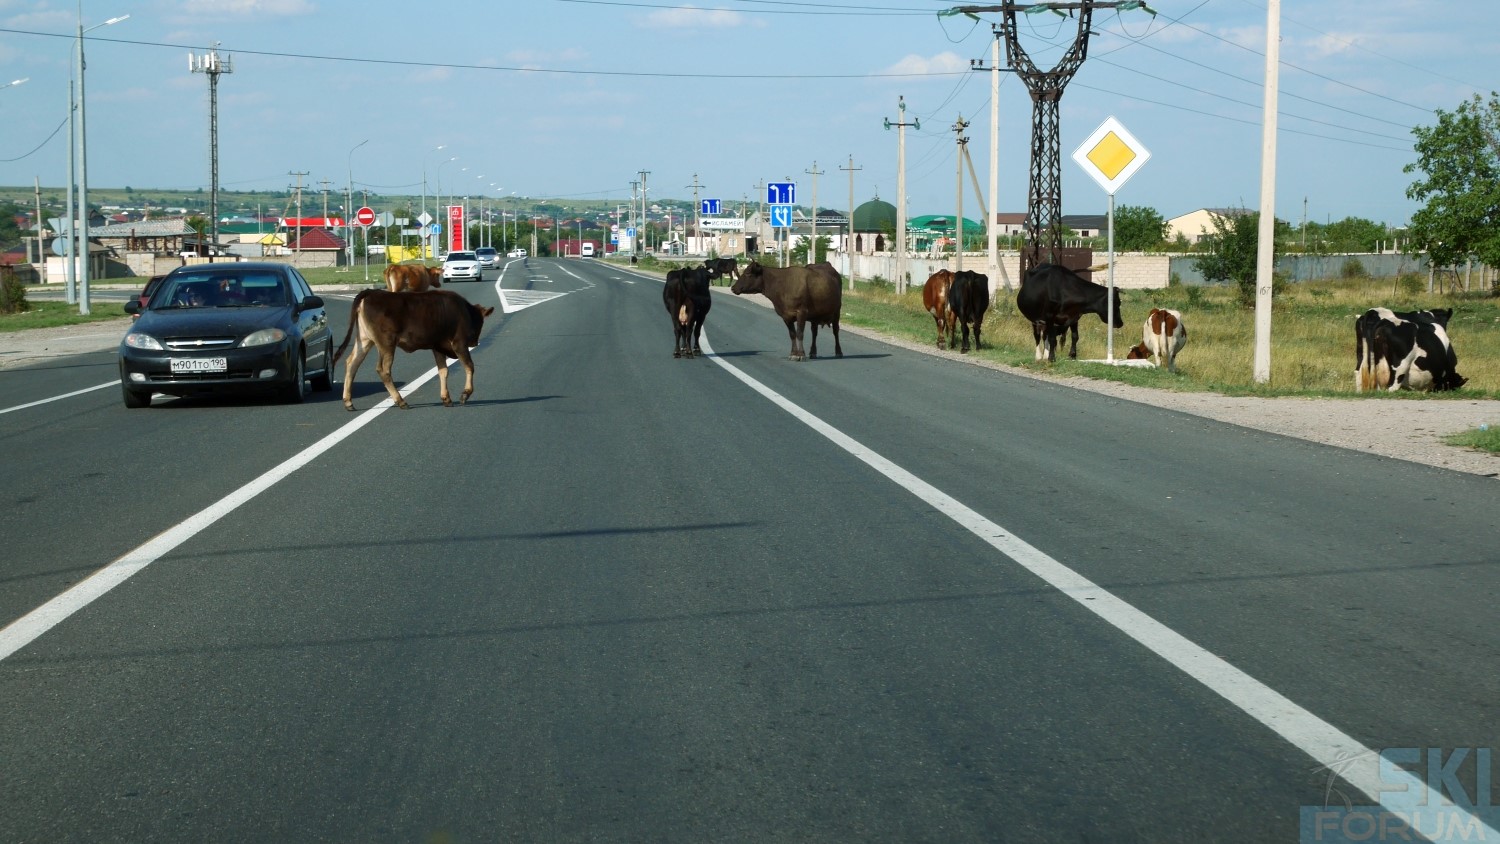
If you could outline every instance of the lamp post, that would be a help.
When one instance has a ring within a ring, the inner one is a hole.
[[[83,35],[88,31],[120,22],[128,18],[128,14],[112,18],[86,29],[82,26],[81,1],[79,0],[78,12],[77,57],[78,91],[78,139],[79,143],[78,196],[79,214],[82,220],[82,231],[79,238],[83,259],[80,263],[79,314],[90,315],[89,290],[90,272],[88,238],[86,111],[86,100],[85,95]]]
[[[345,215],[346,233],[349,237],[348,254],[348,260],[351,268],[354,260],[354,229],[350,222],[353,215],[352,190],[352,153],[367,143],[367,139],[351,148],[346,159],[347,173]],[[368,267],[366,273],[366,281],[368,281]],[[368,250],[368,237],[366,239]]]
[[[22,77],[24,78],[17,79],[3,85],[0,85],[0,90],[11,87],[23,84],[29,80],[29,77]]]
[[[447,233],[448,227],[448,221],[442,205],[442,195],[441,172],[442,166],[458,159],[455,155],[441,162],[437,165],[435,175],[436,183],[435,187],[436,193],[436,211],[443,215],[443,229],[451,238],[451,233]],[[433,257],[437,257],[436,250]]]
[[[427,211],[426,203],[427,199],[427,160],[432,153],[445,149],[446,145],[440,145],[423,155],[422,176],[422,199],[421,214],[426,217]],[[423,252],[422,256],[424,260],[428,257],[426,253],[429,235],[425,224],[418,221],[421,226],[419,242]]]

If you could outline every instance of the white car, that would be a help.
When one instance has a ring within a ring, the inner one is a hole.
[[[527,250],[523,248],[516,248],[507,253],[507,257],[514,258],[525,258],[527,255]]]
[[[464,280],[483,281],[483,266],[473,251],[454,251],[446,254],[442,267],[442,281]]]

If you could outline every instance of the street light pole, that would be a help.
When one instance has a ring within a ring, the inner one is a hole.
[[[83,316],[91,313],[89,300],[90,260],[88,240],[87,179],[86,107],[84,76],[85,64],[83,46],[83,36],[86,31],[113,24],[127,19],[129,15],[118,16],[85,30],[82,24],[81,7],[82,0],[78,0],[78,30],[77,41],[79,170],[78,197],[79,213],[82,220],[82,228],[79,241],[83,257],[80,267],[79,312]]]
[[[427,215],[426,203],[427,199],[427,158],[434,152],[443,150],[447,145],[440,145],[424,154],[422,168],[422,198],[421,213],[423,217]],[[421,248],[423,261],[427,258],[427,246],[429,235],[427,229],[427,224],[419,222],[419,244]]]
[[[354,228],[349,222],[353,215],[352,192],[352,153],[367,143],[367,139],[351,148],[346,158],[347,172],[345,213],[346,232],[349,236],[348,260],[352,269],[355,248],[354,243]],[[368,252],[368,239],[366,235],[367,247]],[[368,277],[368,268],[366,272]]]

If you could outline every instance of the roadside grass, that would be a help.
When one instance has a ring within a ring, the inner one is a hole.
[[[126,316],[122,303],[108,302],[91,302],[91,313],[85,316],[78,313],[78,306],[63,302],[29,301],[29,310],[13,314],[0,314],[0,333],[31,329],[59,327],[119,319]]]

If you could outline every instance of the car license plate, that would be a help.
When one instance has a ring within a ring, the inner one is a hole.
[[[222,373],[227,371],[227,357],[213,357],[211,358],[190,358],[186,359],[174,358],[170,360],[170,368],[173,373]]]

